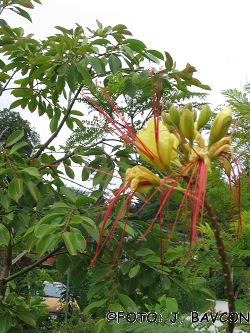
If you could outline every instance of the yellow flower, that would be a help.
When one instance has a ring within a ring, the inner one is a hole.
[[[156,186],[160,185],[160,178],[146,168],[142,166],[135,166],[135,167],[127,169],[126,172],[126,181],[129,183],[132,190],[137,192],[144,193],[148,192],[151,189]]]
[[[137,139],[136,144],[137,150],[141,157],[147,162],[154,166],[158,170],[163,172],[169,170],[171,164],[171,160],[176,159],[178,153],[174,150],[179,146],[179,141],[175,135],[169,132],[167,128],[160,122],[158,120],[150,119],[147,124],[146,128],[144,128],[137,133]]]

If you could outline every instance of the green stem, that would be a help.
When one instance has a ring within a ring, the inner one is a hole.
[[[228,302],[229,315],[231,313],[235,313],[236,309],[235,304],[235,298],[233,289],[233,285],[231,277],[230,268],[228,262],[227,256],[223,242],[220,230],[220,225],[217,219],[212,207],[207,200],[208,199],[205,199],[204,206],[207,212],[214,235],[216,243],[218,253],[221,264],[222,270],[225,286],[225,290]],[[228,319],[228,325],[227,332],[229,333],[233,333],[234,327],[235,327],[235,323],[230,321],[230,317],[232,320],[233,318],[231,315]]]

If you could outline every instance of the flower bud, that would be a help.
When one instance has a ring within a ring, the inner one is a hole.
[[[186,104],[184,108],[184,109],[188,109],[188,110],[192,111],[192,103],[190,102]]]
[[[231,123],[232,119],[232,111],[230,107],[227,107],[219,113],[214,120],[210,131],[209,142],[209,147],[214,143],[218,141],[223,138],[226,134]]]
[[[197,118],[197,113],[196,109],[193,109],[191,110],[193,114],[193,121],[195,122]]]
[[[229,135],[228,137],[224,137],[218,141],[212,144],[209,149],[208,152],[210,158],[216,158],[222,151],[226,151],[220,148],[222,148],[222,147],[226,148],[231,147],[231,138]]]
[[[192,144],[194,137],[194,127],[193,114],[191,110],[185,109],[182,114],[180,120],[180,124],[181,130],[183,134],[190,142]]]
[[[230,177],[230,175],[232,167],[230,161],[226,158],[222,156],[219,156],[217,160],[223,165],[225,172],[228,177]]]
[[[207,105],[205,105],[202,109],[198,118],[197,125],[197,129],[198,131],[207,124],[207,123],[210,119],[211,115],[211,110],[209,106]]]
[[[129,183],[132,190],[141,193],[145,193],[149,191],[150,189],[159,185],[160,185],[160,178],[146,168],[142,166],[137,165],[136,167],[130,168],[126,170],[126,181]]]
[[[166,101],[165,105],[167,110],[169,110],[172,105],[173,105],[170,101]]]
[[[172,128],[173,124],[170,117],[169,113],[163,112],[162,111],[161,115],[163,123],[168,129],[169,127],[170,125]]]
[[[175,106],[172,106],[169,108],[169,112],[170,118],[173,124],[178,128],[179,128],[180,119],[180,115],[178,110]]]

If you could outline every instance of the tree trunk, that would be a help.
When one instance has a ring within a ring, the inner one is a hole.
[[[0,298],[3,299],[4,299],[6,295],[7,285],[5,279],[9,277],[11,269],[12,263],[12,246],[11,239],[6,247],[6,249],[4,265],[1,269],[0,276],[0,286],[4,288],[0,288]]]
[[[206,198],[204,206],[207,212],[214,235],[221,265],[224,279],[226,296],[227,296],[229,313],[228,314],[228,324],[227,333],[233,333],[234,328],[235,324],[233,320],[235,316],[233,315],[236,311],[235,304],[235,298],[233,289],[233,285],[230,272],[230,268],[228,262],[227,256],[220,231],[220,225],[217,220],[216,216],[211,206],[208,202]]]

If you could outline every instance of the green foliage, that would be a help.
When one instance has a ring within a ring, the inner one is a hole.
[[[181,314],[187,314],[192,312],[193,311],[199,311],[199,309],[203,306],[206,299],[206,296],[200,295],[194,291],[192,294],[186,292],[182,289],[178,287],[176,288],[171,288],[168,293],[168,296],[176,299],[178,304],[178,308]],[[211,288],[213,286],[208,286],[208,288],[213,290],[215,289]]]
[[[67,323],[60,323],[54,322],[52,328],[51,333],[65,333],[72,332],[72,327],[74,327],[74,332],[79,333],[91,333],[95,332],[93,331],[97,321],[94,319],[89,315],[85,315],[78,313],[77,314],[73,314],[71,318],[69,319]]]
[[[18,288],[18,278],[38,266],[50,256],[58,255],[57,269],[62,275],[70,268],[74,293],[83,295],[79,303],[84,313],[91,313],[92,317],[81,315],[77,327],[73,321],[75,332],[91,331],[94,324],[93,332],[101,332],[107,310],[141,309],[147,311],[176,305],[172,297],[166,299],[166,294],[174,288],[191,295],[212,295],[203,287],[204,279],[195,276],[188,265],[184,268],[182,260],[187,254],[187,249],[180,244],[180,239],[175,235],[170,235],[171,245],[167,241],[157,222],[152,228],[152,232],[142,241],[137,242],[148,227],[149,212],[127,219],[125,210],[118,224],[116,217],[127,202],[123,195],[115,208],[109,206],[109,187],[116,172],[123,178],[127,168],[135,164],[134,151],[129,147],[125,147],[118,137],[109,139],[109,123],[100,117],[89,124],[78,107],[78,102],[88,104],[90,113],[96,109],[84,98],[83,93],[98,101],[112,118],[118,119],[104,92],[96,84],[102,79],[105,89],[114,101],[126,101],[125,105],[118,105],[122,116],[126,117],[136,131],[152,116],[152,88],[161,90],[162,98],[184,104],[187,97],[205,98],[205,94],[198,94],[189,91],[189,87],[209,88],[193,77],[195,68],[188,63],[183,70],[176,70],[176,65],[169,53],[150,49],[141,41],[131,37],[131,32],[122,24],[104,27],[97,20],[97,29],[85,29],[77,23],[73,29],[57,26],[58,33],[39,42],[31,35],[25,35],[23,28],[12,28],[2,19],[0,25],[0,51],[4,58],[0,62],[0,81],[1,97],[9,91],[15,99],[9,109],[21,108],[49,119],[51,135],[45,143],[38,145],[38,137],[30,132],[27,121],[22,123],[16,112],[5,110],[1,112],[6,122],[1,130],[0,173],[0,252],[3,259],[0,272],[1,322],[4,332],[27,331],[38,332],[35,328],[42,324],[44,318],[39,311],[44,310],[38,298],[23,297],[21,293],[7,295],[7,283],[12,283],[11,290]],[[92,180],[94,190],[79,194],[63,183],[64,175],[74,180],[73,163],[82,168],[82,180]],[[66,155],[58,159],[54,146],[50,145],[53,140],[66,125],[72,133],[65,146],[60,148]],[[1,10],[8,8],[30,20],[30,15],[19,7],[33,8],[32,1],[40,4],[40,0],[24,1],[6,1]],[[37,255],[26,265],[20,266],[20,270],[10,271],[14,261],[27,252]],[[155,63],[164,62],[163,69],[153,75],[142,65],[145,59]],[[101,229],[105,236],[111,231],[109,239],[103,246],[94,264],[93,258],[98,242]],[[172,327],[165,322],[160,326],[146,326],[145,331],[165,329],[181,331],[180,323]],[[67,324],[54,329],[65,333],[72,329],[72,325]],[[180,201],[177,197],[176,202],[170,202],[173,217]],[[109,221],[103,226],[103,216],[109,208]],[[25,284],[28,280],[32,288],[38,288],[31,283],[31,276],[21,280]],[[185,332],[192,329],[190,322],[185,321]],[[161,252],[159,238],[166,249],[165,254]],[[141,112],[145,112],[145,120],[137,120]],[[153,203],[151,214],[155,214],[157,204]],[[160,101],[156,100],[156,107],[160,111]],[[36,150],[30,157],[34,144]],[[102,318],[98,323],[92,318]],[[11,132],[4,131],[9,125]],[[41,275],[39,279],[44,280],[46,275]],[[144,329],[145,322],[139,326]],[[191,302],[187,296],[186,302]],[[135,325],[133,329],[140,329]]]
[[[18,141],[22,138],[22,141],[13,146],[10,152],[12,154],[17,151],[22,155],[29,157],[33,149],[40,141],[39,133],[38,135],[34,129],[30,127],[30,123],[26,120],[22,119],[19,113],[12,110],[3,109],[5,110],[0,111],[0,128],[1,142],[6,142],[7,147]],[[17,141],[13,142],[7,140],[8,136],[9,138],[12,132],[23,130],[23,136],[19,138],[17,136]]]

